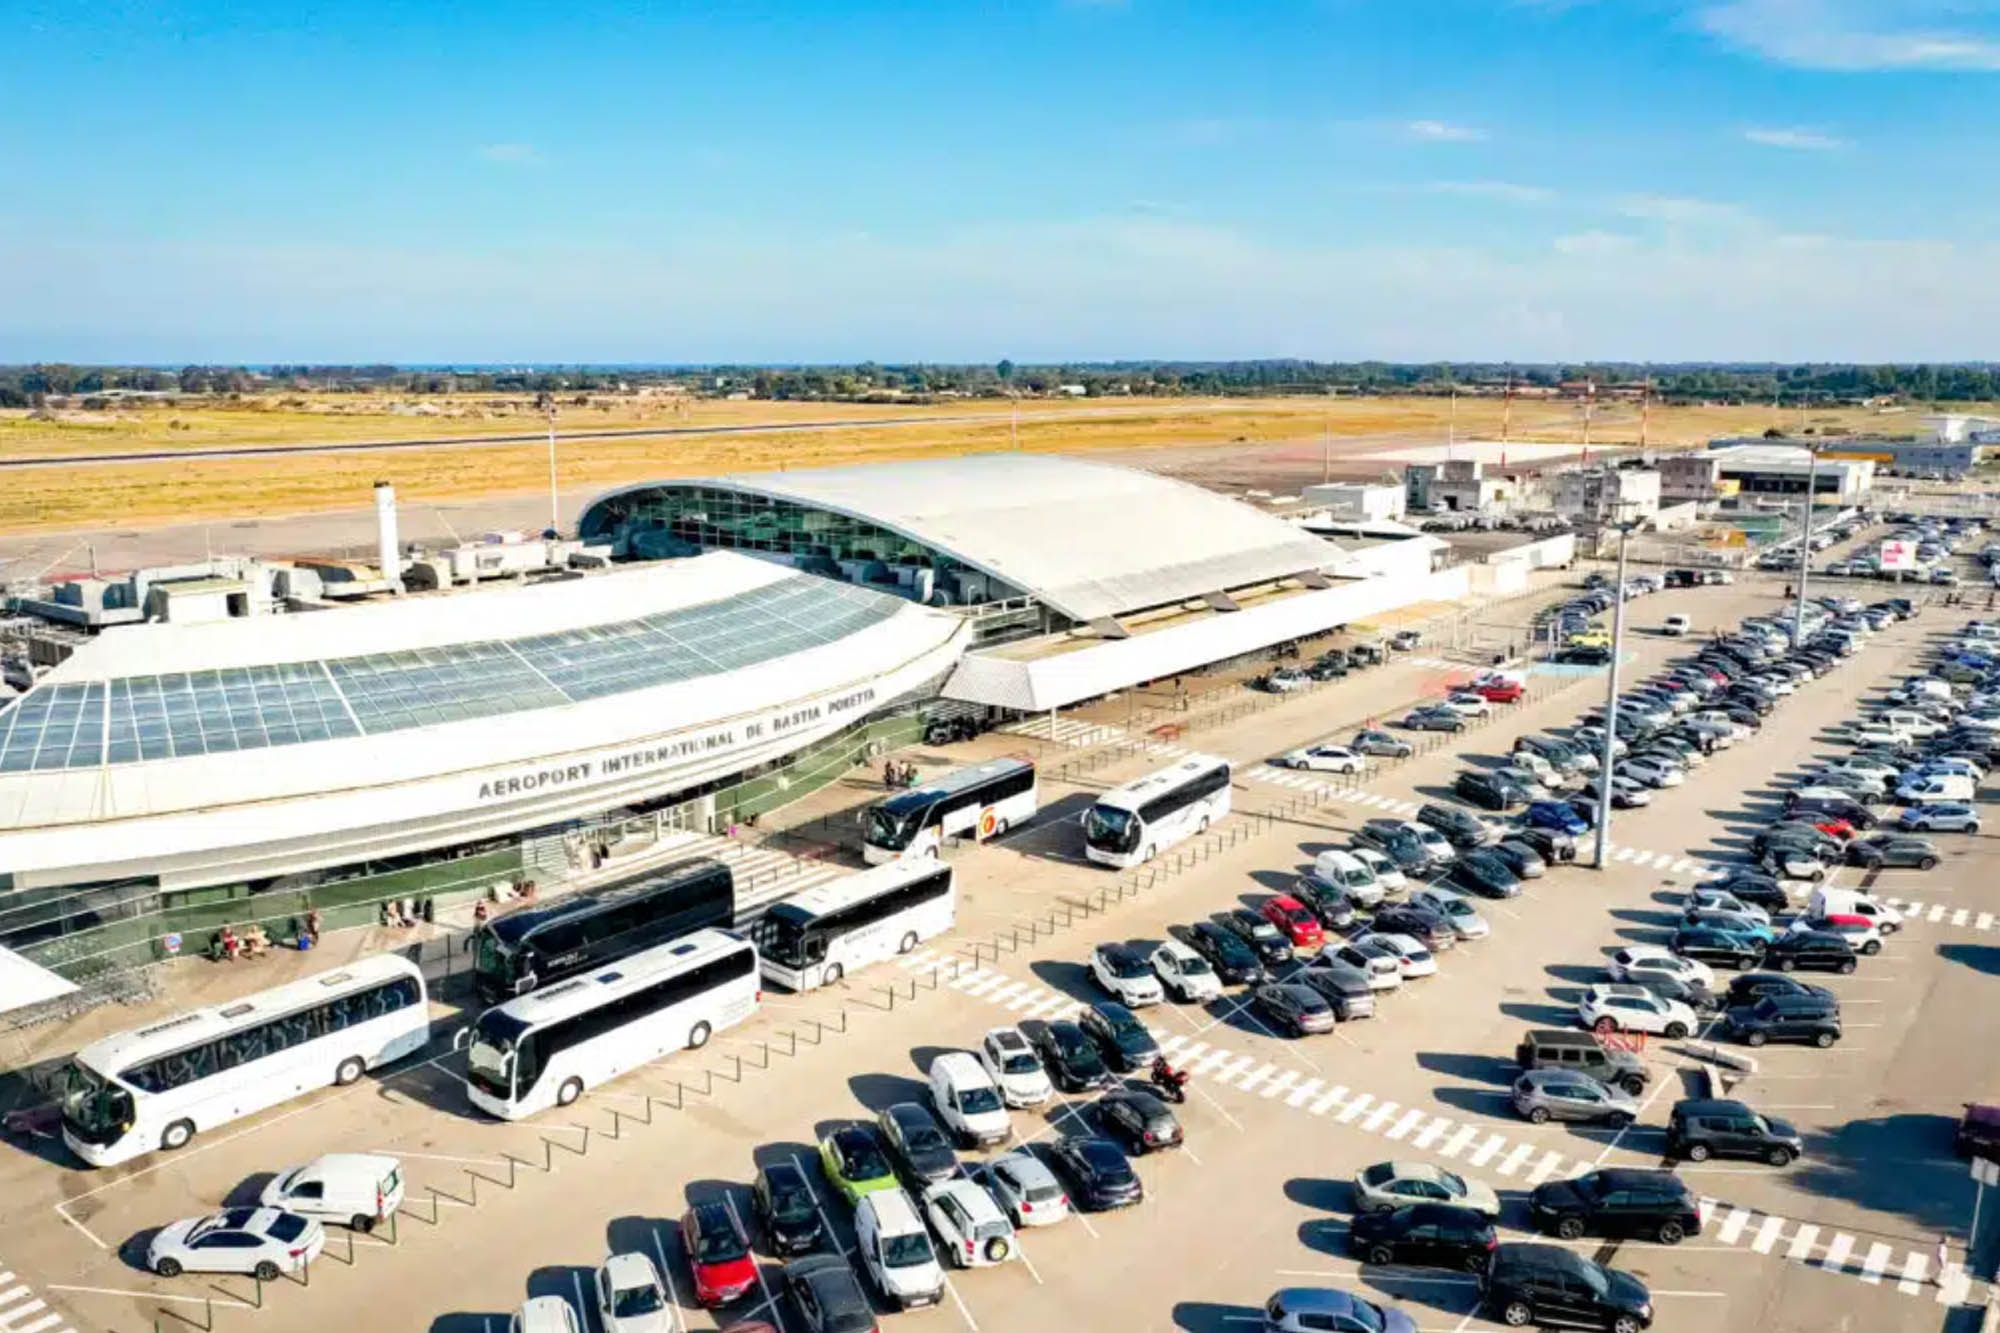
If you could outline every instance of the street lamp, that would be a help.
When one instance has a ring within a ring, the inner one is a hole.
[[[1793,646],[1797,649],[1803,642],[1803,626],[1811,552],[1811,543],[1816,492],[1816,469],[1819,450],[1816,445],[1808,444],[1809,466],[1804,505],[1804,516],[1800,541],[1800,566],[1794,622]]]
[[[1644,520],[1619,517],[1608,526],[1615,527],[1619,537],[1611,657],[1603,719],[1603,736],[1598,783],[1599,791],[1595,845],[1595,869],[1607,869],[1608,833],[1611,816],[1616,714],[1625,619],[1627,551],[1629,536],[1643,525]],[[1630,502],[1617,502],[1617,510],[1621,515],[1631,507]]]

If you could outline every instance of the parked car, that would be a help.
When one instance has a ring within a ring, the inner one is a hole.
[[[828,1243],[825,1221],[804,1171],[789,1159],[761,1167],[752,1186],[750,1206],[752,1220],[768,1252],[780,1258],[812,1253]]]
[[[1838,1003],[1831,996],[1804,994],[1764,995],[1751,1005],[1733,1007],[1726,1011],[1722,1026],[1728,1035],[1752,1047],[1759,1047],[1773,1041],[1807,1043],[1823,1048],[1831,1046],[1843,1036]]]
[[[1869,868],[1915,868],[1927,871],[1936,868],[1940,859],[1936,845],[1926,839],[1904,835],[1881,833],[1857,839],[1847,844],[1845,853],[1848,863]],[[1973,824],[1975,831],[1978,825],[1975,817]]]
[[[1051,1153],[1058,1169],[1069,1181],[1071,1198],[1091,1212],[1138,1205],[1144,1198],[1144,1186],[1123,1151],[1110,1140],[1094,1137],[1067,1137],[1055,1141]]]
[[[1787,972],[1800,968],[1850,973],[1856,970],[1858,962],[1855,948],[1843,935],[1830,931],[1808,929],[1784,934],[1770,944],[1764,956],[1770,965]]]
[[[1142,1006],[1162,1002],[1164,994],[1160,981],[1143,955],[1128,945],[1113,942],[1094,945],[1089,960],[1089,972],[1099,987],[1115,999],[1132,1006]]]
[[[1648,1288],[1635,1276],[1599,1265],[1583,1255],[1554,1244],[1512,1243],[1499,1246],[1479,1286],[1480,1307],[1511,1327],[1573,1327],[1602,1330],[1606,1333],[1640,1333],[1653,1323],[1654,1311]]]
[[[958,1157],[944,1131],[928,1108],[917,1102],[900,1102],[883,1108],[877,1115],[877,1129],[893,1164],[918,1193],[926,1186],[957,1175],[959,1167]]]
[[[1528,1032],[1515,1049],[1516,1062],[1525,1071],[1549,1070],[1577,1074],[1620,1089],[1635,1098],[1644,1092],[1651,1073],[1643,1061],[1629,1050],[1603,1045],[1594,1034],[1568,1029],[1535,1029]]]
[[[1401,726],[1410,730],[1458,732],[1465,730],[1467,723],[1466,717],[1453,710],[1437,708],[1420,708],[1408,713],[1402,720]]]
[[[1317,989],[1299,982],[1271,982],[1257,989],[1253,998],[1254,1007],[1277,1031],[1293,1036],[1332,1031],[1337,1021],[1329,1001]]]
[[[326,1222],[337,1222],[365,1235],[397,1211],[405,1194],[399,1159],[382,1154],[328,1153],[306,1164],[277,1173],[260,1193],[259,1204]]]
[[[1415,817],[1417,822],[1442,834],[1457,848],[1475,848],[1484,846],[1497,840],[1497,832],[1494,827],[1478,817],[1462,809],[1433,802],[1420,805]]]
[[[787,1263],[783,1270],[784,1287],[808,1333],[875,1333],[878,1327],[873,1304],[846,1260],[834,1254],[816,1254]]]
[[[1656,945],[1628,945],[1614,952],[1607,970],[1613,981],[1635,981],[1652,974],[1663,974],[1709,987],[1714,985],[1714,974],[1708,966],[1698,960],[1682,956]]]
[[[849,1125],[837,1129],[821,1140],[820,1163],[828,1182],[851,1207],[869,1193],[900,1188],[897,1176],[875,1130],[866,1125]]]
[[[1279,766],[1300,770],[1349,774],[1359,774],[1365,770],[1366,765],[1362,755],[1352,748],[1333,745],[1314,745],[1291,750],[1276,761]]]
[[[1461,771],[1455,779],[1453,790],[1460,797],[1485,809],[1504,811],[1528,804],[1530,800],[1530,790],[1490,772]]]
[[[1105,1064],[1095,1044],[1076,1023],[1065,1020],[1046,1022],[1030,1031],[1030,1040],[1058,1090],[1075,1093],[1108,1087],[1113,1081],[1113,1075]]]
[[[1504,859],[1493,851],[1484,849],[1469,852],[1460,858],[1452,873],[1454,882],[1480,895],[1491,898],[1509,898],[1518,896],[1521,891],[1521,881]]]
[[[1150,962],[1167,995],[1182,1003],[1195,1003],[1217,998],[1222,994],[1222,983],[1215,970],[1199,951],[1177,938],[1170,938],[1157,945],[1150,956]]]
[[[1265,900],[1259,909],[1262,916],[1287,938],[1295,950],[1318,950],[1325,943],[1324,930],[1318,916],[1297,899],[1289,895],[1280,894]]]
[[[676,1326],[660,1274],[651,1257],[639,1252],[625,1252],[610,1255],[594,1272],[593,1289],[603,1333],[674,1333]]]
[[[1359,1170],[1352,1176],[1357,1213],[1387,1212],[1415,1203],[1443,1203],[1466,1208],[1491,1221],[1500,1215],[1500,1200],[1492,1188],[1481,1182],[1469,1179],[1430,1163],[1411,1160],[1383,1161]]]
[[[1416,1325],[1402,1310],[1377,1306],[1358,1296],[1329,1288],[1285,1288],[1273,1294],[1264,1305],[1261,1333],[1311,1333],[1315,1330],[1352,1330],[1356,1333],[1415,1333]]]
[[[1525,814],[1525,823],[1532,828],[1545,828],[1574,837],[1579,837],[1589,831],[1590,825],[1565,802],[1555,801],[1543,801],[1530,804]]]
[[[1261,984],[1266,978],[1266,972],[1256,953],[1243,938],[1216,922],[1205,921],[1187,925],[1175,925],[1168,928],[1170,937],[1191,949],[1206,961],[1223,984],[1232,986]]]
[[[1024,1147],[995,1157],[973,1169],[973,1176],[984,1185],[1018,1228],[1050,1226],[1066,1219],[1070,1212],[1068,1198],[1055,1174],[1030,1150]]]
[[[1428,910],[1440,916],[1460,940],[1485,939],[1490,933],[1490,925],[1463,896],[1447,888],[1431,887],[1414,892],[1409,899],[1411,905]]]
[[[1018,1252],[1013,1226],[991,1195],[974,1180],[961,1178],[935,1184],[922,1195],[923,1213],[940,1242],[939,1251],[959,1268],[996,1266],[1014,1258]]]
[[[1620,1168],[1595,1170],[1581,1176],[1546,1182],[1532,1189],[1529,1212],[1536,1227],[1570,1242],[1588,1236],[1646,1239],[1671,1246],[1701,1232],[1701,1214],[1685,1183],[1670,1171]]]
[[[1521,837],[1509,837],[1494,845],[1490,850],[1516,878],[1522,880],[1542,877],[1548,869],[1550,858],[1531,840]],[[1546,834],[1545,829],[1537,831]]]
[[[1377,939],[1354,940],[1328,949],[1319,957],[1329,958],[1347,965],[1366,977],[1371,990],[1394,990],[1402,984],[1403,976],[1401,955],[1397,950]]]
[[[1638,1103],[1631,1095],[1588,1076],[1555,1069],[1536,1069],[1520,1075],[1512,1086],[1510,1100],[1516,1112],[1536,1125],[1551,1120],[1607,1123],[1617,1128],[1631,1123],[1638,1115]]]
[[[1138,1155],[1183,1144],[1183,1129],[1173,1112],[1164,1101],[1145,1090],[1120,1089],[1105,1094],[1093,1107],[1097,1121],[1108,1134],[1119,1142],[1126,1152]]]
[[[1365,971],[1345,961],[1333,952],[1326,952],[1312,959],[1306,967],[1293,974],[1293,979],[1318,991],[1332,1007],[1337,1019],[1342,1022],[1374,1016],[1373,978]],[[1392,969],[1400,980],[1400,966],[1392,964]]]
[[[1684,1038],[1698,1027],[1698,1020],[1692,1008],[1679,1002],[1665,999],[1644,987],[1632,984],[1609,983],[1590,986],[1577,1007],[1580,1025],[1600,1033],[1635,1031],[1677,1039]]]
[[[1241,908],[1215,913],[1214,921],[1236,934],[1257,956],[1266,969],[1282,967],[1294,961],[1294,949],[1288,938],[1260,914]]]
[[[266,1283],[308,1267],[325,1246],[325,1231],[320,1221],[268,1207],[239,1207],[170,1223],[156,1231],[146,1249],[146,1268],[162,1278],[173,1278],[184,1272],[230,1273],[251,1275]]]
[[[1415,752],[1411,743],[1379,729],[1364,729],[1356,734],[1349,744],[1350,748],[1363,755],[1393,758],[1410,758]]]
[[[691,1270],[696,1301],[707,1309],[737,1301],[757,1283],[757,1270],[748,1239],[728,1206],[719,1200],[695,1204],[684,1213],[678,1230]]]
[[[1763,959],[1766,947],[1763,941],[1748,933],[1714,926],[1684,926],[1674,932],[1668,947],[1677,955],[1703,962],[1719,964],[1746,971],[1758,965]]]
[[[1160,1048],[1151,1033],[1128,1008],[1115,1002],[1096,1002],[1082,1007],[1076,1018],[1077,1024],[1096,1045],[1106,1064],[1115,1071],[1130,1073],[1147,1069],[1160,1053]]]
[[[1668,1119],[1666,1156],[1699,1163],[1718,1157],[1758,1160],[1784,1168],[1804,1153],[1802,1135],[1791,1122],[1763,1117],[1741,1101],[1726,1099],[1688,1099],[1674,1104]]]
[[[1449,1204],[1423,1202],[1355,1216],[1348,1226],[1349,1247],[1362,1262],[1377,1265],[1402,1264],[1483,1273],[1499,1242],[1492,1221],[1474,1210]]]

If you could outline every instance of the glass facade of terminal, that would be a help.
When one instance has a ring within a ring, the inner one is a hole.
[[[643,618],[540,635],[296,663],[116,678],[108,681],[41,685],[0,714],[0,772],[78,768],[284,746],[540,709],[719,674],[838,641],[896,613],[904,603],[866,590],[803,577],[792,577],[732,596]]]
[[[702,485],[663,485],[612,496],[585,514],[581,535],[587,540],[607,540],[620,534],[660,533],[693,547],[768,553],[790,557],[800,568],[832,578],[850,578],[846,565],[860,563],[859,582],[907,587],[910,570],[930,570],[935,604],[956,605],[1024,596],[1022,591],[980,572],[982,595],[972,596],[962,577],[974,571],[949,553],[855,516],[759,494]]]

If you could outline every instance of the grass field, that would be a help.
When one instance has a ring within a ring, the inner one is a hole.
[[[0,497],[0,531],[149,525],[200,518],[255,517],[362,507],[374,480],[392,480],[406,500],[430,502],[534,491],[546,485],[546,452],[539,443],[437,447],[384,453],[26,468],[8,472]],[[1005,404],[987,401],[912,408],[820,403],[702,402],[676,406],[662,400],[612,400],[611,410],[564,407],[562,430],[648,426],[722,426],[881,417],[990,414],[998,419],[887,427],[872,425],[768,433],[569,441],[560,448],[560,482],[567,489],[648,479],[1007,449],[1011,442]],[[1335,437],[1337,455],[1362,455],[1383,436],[1442,439],[1452,410],[1448,400],[1430,398],[1023,401],[1019,447],[1040,453],[1252,445]],[[333,415],[321,405],[137,409],[83,424],[29,420],[19,413],[0,415],[0,457],[270,442],[292,444],[533,431],[542,419],[531,412],[499,415],[493,398],[445,399],[446,416],[408,416],[380,409]],[[1695,444],[1718,435],[1797,427],[1797,415],[1747,407],[1655,409],[1647,433],[1653,443]],[[1572,406],[1517,402],[1509,432],[1516,438],[1571,441],[1581,438],[1582,420]],[[1500,403],[1465,398],[1455,412],[1460,438],[1493,438],[1500,429]],[[1596,411],[1590,438],[1606,445],[1637,439],[1637,410],[1619,403]],[[1814,427],[1914,430],[1914,419],[1855,411],[1813,414]]]

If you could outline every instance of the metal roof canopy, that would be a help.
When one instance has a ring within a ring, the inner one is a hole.
[[[1344,558],[1338,550],[1285,521],[1189,483],[1130,468],[1057,456],[1005,453],[665,481],[622,488],[590,503],[659,486],[720,487],[845,514],[936,548],[1031,594],[1076,621],[1085,622],[1335,566]]]

